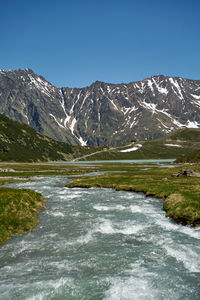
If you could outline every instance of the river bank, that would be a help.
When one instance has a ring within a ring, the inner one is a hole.
[[[91,187],[112,188],[116,190],[123,190],[144,193],[148,196],[152,196],[157,198],[161,198],[164,200],[163,207],[166,212],[166,216],[171,218],[178,223],[186,225],[200,226],[200,179],[197,177],[189,177],[183,176],[175,177],[173,174],[180,171],[182,167],[178,167],[174,169],[168,168],[161,169],[159,168],[145,169],[147,170],[141,169],[127,170],[127,172],[122,174],[105,174],[101,176],[93,176],[85,178],[79,178],[66,186],[71,188],[76,187],[90,188]],[[199,163],[189,167],[197,172],[200,172],[200,167]]]
[[[99,188],[86,189],[82,188],[66,188],[65,185],[73,180],[62,176],[38,176],[29,182],[14,183],[10,187],[21,189],[28,189],[36,191],[49,201],[45,205],[48,209],[40,211],[39,218],[40,224],[26,234],[16,235],[0,246],[0,290],[1,300],[44,299],[71,299],[75,300],[84,299],[108,300],[123,299],[174,299],[199,300],[200,246],[200,228],[195,228],[174,223],[171,219],[165,217],[165,213],[162,209],[162,200],[151,197],[147,197],[143,194],[111,189]]]
[[[186,225],[200,226],[200,190],[199,185],[200,179],[196,177],[183,177],[185,176],[174,177],[171,175],[180,171],[182,167],[168,168],[173,166],[162,165],[151,162],[147,162],[142,164],[128,163],[113,163],[99,164],[94,162],[91,164],[47,164],[12,164],[12,172],[7,169],[6,171],[2,170],[0,181],[1,185],[14,182],[29,181],[31,176],[51,176],[60,175],[68,177],[73,176],[73,181],[67,187],[102,187],[113,188],[117,190],[133,191],[135,192],[144,193],[148,196],[153,196],[164,200],[164,207],[167,217],[171,217],[177,222]],[[12,189],[6,190],[2,187],[1,189],[3,197],[0,197],[1,212],[0,217],[1,224],[0,233],[0,242],[7,240],[11,235],[24,232],[33,229],[38,222],[38,214],[40,210],[44,208],[43,205],[44,199],[40,198],[41,196],[28,191]],[[19,203],[28,193],[30,199],[24,206],[20,206]],[[103,172],[113,171],[118,173],[109,173],[99,176],[94,176],[94,172]],[[200,170],[200,163],[189,167],[199,172]],[[81,176],[86,173],[91,173],[91,176],[74,178],[74,176]],[[14,216],[18,219],[13,222],[13,219],[5,216]],[[1,167],[8,168],[9,164],[4,163]]]
[[[32,230],[39,222],[38,215],[41,209],[45,209],[44,203],[46,200],[39,194],[34,191],[30,190],[23,189],[5,188],[0,188],[0,243],[5,242],[11,236]]]
[[[23,182],[29,182],[37,180],[35,176],[72,175],[85,173],[93,171],[93,167],[86,169],[73,166],[66,167],[60,166],[52,166],[47,163],[0,163],[0,203],[0,245],[6,241],[12,236],[30,231],[39,223],[39,215],[40,211],[46,209],[45,203],[46,199],[36,192],[28,189],[19,189],[7,187],[3,185],[13,184]]]

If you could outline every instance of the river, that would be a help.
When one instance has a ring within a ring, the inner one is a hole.
[[[91,300],[108,299],[112,300],[187,299],[195,300],[200,299],[200,228],[185,227],[177,224],[165,217],[165,213],[162,209],[162,200],[131,192],[95,188],[89,189],[68,189],[63,186],[71,180],[60,177],[42,177],[36,182],[21,183],[9,185],[22,188],[29,188],[41,193],[48,200],[46,204],[47,210],[40,212],[40,223],[32,232],[13,237],[0,247],[0,300],[21,300],[25,299],[36,300],[54,299],[79,300]]]

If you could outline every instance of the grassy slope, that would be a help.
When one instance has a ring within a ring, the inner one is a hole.
[[[186,154],[190,152],[195,149],[200,148],[200,129],[192,129],[194,128],[188,129],[181,129],[170,134],[163,138],[158,139],[151,141],[139,142],[131,144],[127,146],[115,148],[108,149],[104,152],[92,155],[85,160],[105,160],[138,159],[156,159],[163,158],[161,159],[172,158],[176,158],[181,155]],[[143,146],[136,151],[122,153],[118,151],[128,149],[139,143]],[[178,147],[166,146],[166,144],[177,144],[182,147]]]
[[[196,149],[198,150],[195,150],[186,154],[182,155],[176,159],[176,162],[179,163],[195,163],[200,162],[200,149]]]
[[[120,150],[126,149],[134,146],[134,144],[122,147],[115,148],[101,147],[88,147],[72,146],[65,143],[59,142],[40,134],[30,127],[10,119],[5,116],[0,114],[0,161],[34,162],[37,161],[59,161],[75,159],[80,156],[80,160],[113,160],[122,159],[171,158],[175,158],[188,153],[195,149],[200,148],[200,129],[183,129],[173,133],[164,138],[159,139],[152,141],[140,142],[143,146],[136,151],[122,153]],[[167,146],[164,144],[178,144],[182,147],[173,147]],[[91,154],[90,157],[86,155]]]
[[[16,162],[25,161],[29,162],[34,161],[61,160],[64,160],[66,156],[70,156],[72,152],[72,147],[65,143],[55,141],[52,139],[47,137],[40,134],[30,127],[28,126],[12,120],[3,115],[0,114],[0,161],[18,161]]]
[[[102,176],[96,176],[81,178],[78,179],[74,182],[68,185],[68,187],[105,187],[114,188],[117,190],[126,190],[130,191],[143,192],[149,195],[164,199],[164,208],[167,212],[167,216],[172,218],[176,221],[186,225],[187,224],[200,225],[200,179],[193,177],[172,177],[171,175],[175,172],[180,169],[180,167],[175,169],[159,168],[155,168],[145,171],[140,168],[132,167],[134,168],[127,168],[127,173],[115,174],[106,174]],[[200,172],[200,164],[192,167],[192,168]]]
[[[5,116],[0,113],[0,161],[28,162],[45,161],[62,161],[69,160],[89,154],[94,152],[102,150],[107,147],[90,147],[72,146],[66,143],[56,141],[44,135],[40,134],[29,126],[12,120]]]

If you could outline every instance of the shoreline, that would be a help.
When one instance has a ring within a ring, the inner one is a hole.
[[[180,223],[184,225],[200,226],[200,178],[196,177],[185,177],[180,171],[183,166],[178,166],[171,168],[162,167],[152,164],[150,168],[145,168],[146,164],[121,164],[78,165],[60,165],[56,164],[52,166],[48,164],[18,164],[12,165],[16,172],[1,172],[0,185],[11,183],[29,181],[31,176],[51,176],[62,175],[67,177],[72,175],[78,178],[66,186],[71,188],[75,187],[86,188],[96,187],[111,188],[118,190],[130,191],[138,193],[144,193],[147,197],[150,196],[163,200],[163,208],[166,212],[166,216],[172,218],[176,223]],[[11,187],[2,187],[0,189],[0,243],[5,241],[11,236],[32,230],[38,223],[38,215],[41,209],[45,209],[43,203],[47,201],[39,194],[31,190],[16,189]],[[3,191],[7,191],[4,196],[6,201],[10,201],[10,210],[4,216],[4,200],[2,196]],[[18,229],[15,229],[12,225],[11,219],[18,216]],[[190,167],[193,171],[200,172],[200,164],[190,165]],[[104,175],[96,175],[88,174],[90,176],[81,176],[91,172],[105,172]],[[27,198],[32,199],[34,200],[32,204],[26,203]],[[31,224],[30,224],[26,216],[31,216]],[[181,175],[177,177],[173,176],[175,172]],[[38,202],[37,209],[33,206]]]
[[[90,188],[94,187],[105,188],[112,188],[116,190],[130,191],[138,193],[144,193],[147,197],[152,196],[150,197],[158,198],[163,200],[163,208],[166,213],[166,217],[173,219],[176,223],[184,225],[190,225],[195,227],[200,226],[200,200],[199,177],[187,177],[181,176],[175,179],[173,176],[174,169],[154,169],[148,170],[143,173],[139,172],[135,174],[128,172],[125,174],[107,174],[100,176],[92,176],[85,178],[78,178],[73,182],[67,185],[68,188]],[[176,170],[181,168],[179,166]]]
[[[40,194],[33,190],[2,187],[0,189],[1,206],[0,217],[0,245],[5,242],[11,237],[20,234],[30,231],[40,222],[38,217],[41,210],[45,210],[46,208],[43,204],[48,201]]]
[[[200,225],[200,220],[196,222],[191,223],[189,218],[187,218],[183,216],[176,216],[175,214],[171,214],[170,212],[171,206],[167,203],[172,201],[171,200],[171,199],[175,201],[173,202],[180,201],[182,195],[178,194],[171,194],[168,196],[161,196],[141,190],[137,190],[129,186],[125,186],[105,185],[104,186],[97,184],[90,185],[90,184],[81,185],[79,184],[74,184],[73,186],[69,186],[72,184],[70,184],[65,187],[72,188],[99,188],[109,188],[113,189],[117,191],[124,191],[144,194],[147,197],[151,197],[163,200],[163,209],[166,213],[166,217],[173,219],[177,224],[180,224],[186,226],[186,225],[190,225],[195,227],[199,227]]]

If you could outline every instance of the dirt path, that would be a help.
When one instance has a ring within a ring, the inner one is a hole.
[[[110,149],[105,149],[91,153],[74,159],[71,161],[78,161],[82,159],[86,159],[84,158],[89,157],[99,153],[111,151],[115,149],[116,148],[108,148]]]

